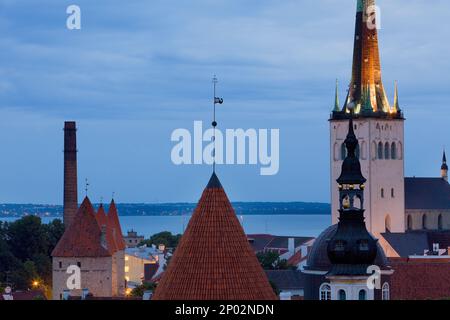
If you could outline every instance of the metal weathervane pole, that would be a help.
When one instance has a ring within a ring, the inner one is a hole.
[[[216,86],[218,82],[216,75],[215,74],[212,80],[213,84],[213,95],[214,93],[213,100],[213,120],[212,124],[213,128],[213,156],[213,172],[215,172],[216,158],[216,131],[215,131],[217,126],[216,117],[216,104],[223,104],[223,99],[216,96]]]

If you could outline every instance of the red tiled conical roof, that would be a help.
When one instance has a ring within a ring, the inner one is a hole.
[[[273,300],[277,299],[271,286],[251,247],[230,203],[228,198],[215,173],[214,173],[202,195],[185,232],[157,288],[153,299],[158,300]]]
[[[113,233],[113,227],[111,221],[107,218],[103,205],[100,205],[100,206],[96,215],[96,219],[101,230],[103,225],[106,229],[106,238],[108,249],[109,251],[113,253],[117,251],[117,247]]]
[[[125,249],[126,247],[125,243],[121,229],[120,223],[116,206],[114,200],[112,200],[110,205],[109,208],[107,218],[109,220],[112,230],[116,246],[116,249],[120,251]]]
[[[112,255],[107,249],[102,246],[101,241],[101,230],[95,216],[95,212],[89,199],[86,197],[78,210],[74,220],[66,230],[58,243],[52,253],[52,257],[104,257]]]

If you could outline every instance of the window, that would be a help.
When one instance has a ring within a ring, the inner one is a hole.
[[[381,198],[384,198],[384,190],[382,187],[381,192]]]
[[[369,244],[367,240],[361,240],[359,244],[359,250],[362,251],[368,251],[369,249]]]
[[[408,215],[407,218],[407,230],[412,230],[412,219],[411,215]]]
[[[345,290],[341,289],[338,292],[338,300],[345,301],[346,299],[346,294]]]
[[[391,146],[391,159],[395,160],[397,157],[397,151],[396,144],[393,142]]]
[[[390,159],[390,146],[388,142],[386,142],[384,149],[384,158],[386,159]]]
[[[80,269],[81,267],[81,262],[77,262],[77,265]]]
[[[359,291],[359,300],[367,300],[367,294],[366,290],[363,289]]]
[[[385,230],[386,232],[390,232],[391,230],[391,220],[389,215],[388,214],[385,218]]]
[[[320,300],[331,300],[331,288],[329,284],[322,284],[320,287]]]
[[[382,142],[379,142],[378,145],[378,159],[383,159],[383,146]]]
[[[384,283],[382,287],[382,300],[390,300],[390,288],[388,283]]]
[[[422,229],[427,229],[427,217],[425,213],[422,217]]]
[[[335,251],[345,251],[345,242],[341,240],[339,240],[335,242]]]
[[[129,266],[125,266],[124,270],[126,274],[127,273],[129,272]]]
[[[443,228],[443,217],[441,213],[438,217],[438,230],[442,230]]]
[[[355,154],[356,158],[360,159],[360,146],[358,142],[358,145],[356,147]]]
[[[59,266],[60,270],[62,267],[62,263],[63,262],[59,261]]]
[[[395,192],[394,188],[391,188],[391,197],[394,198],[395,198]]]
[[[347,154],[346,147],[344,143],[342,143],[341,148],[341,160],[344,160],[345,159]]]

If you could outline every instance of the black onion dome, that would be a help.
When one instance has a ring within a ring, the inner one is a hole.
[[[332,267],[332,264],[328,256],[328,244],[335,234],[339,225],[336,224],[329,227],[322,232],[315,240],[307,259],[307,265],[304,270],[325,271],[330,271]],[[389,269],[389,264],[383,249],[379,243],[376,243],[376,256],[373,264],[379,267],[384,270]]]
[[[347,156],[344,160],[342,166],[341,174],[337,180],[338,184],[362,184],[366,182],[366,180],[362,175],[360,163],[357,157],[355,152],[358,144],[358,141],[354,132],[353,125],[353,121],[350,117],[349,126],[349,131],[346,138],[344,142],[346,146],[347,152]]]

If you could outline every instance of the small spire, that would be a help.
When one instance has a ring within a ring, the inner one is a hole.
[[[332,111],[339,112],[340,110],[339,96],[338,92],[339,88],[338,87],[338,79],[336,79],[335,97],[335,101],[334,110]]]
[[[442,178],[447,181],[448,181],[448,167],[446,157],[446,153],[444,148],[443,155],[441,169],[441,178]]]
[[[363,112],[364,112],[368,113],[373,111],[373,107],[371,97],[370,86],[369,81],[365,87],[364,86],[363,93]]]
[[[400,111],[398,95],[398,85],[397,81],[395,81],[394,98],[393,111],[393,113],[396,113]]]

